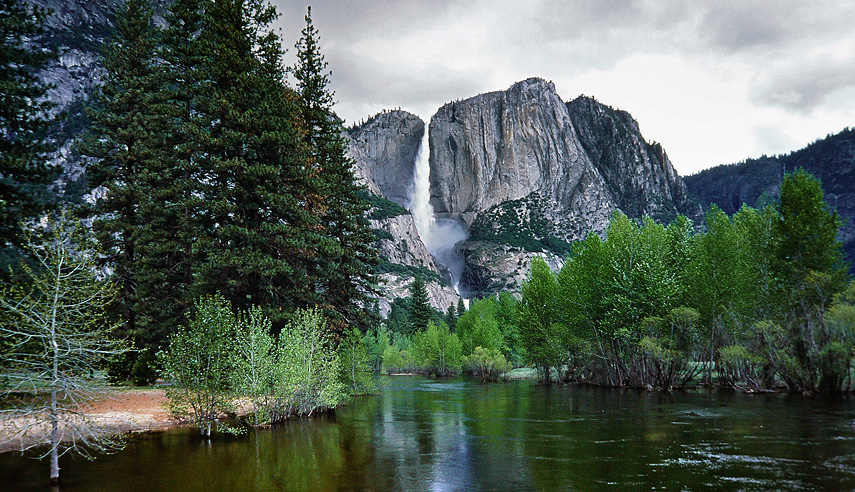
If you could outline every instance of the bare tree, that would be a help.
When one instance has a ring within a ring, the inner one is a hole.
[[[117,449],[121,444],[120,438],[113,436],[86,413],[91,403],[104,396],[105,382],[94,374],[103,365],[105,358],[123,351],[122,345],[110,338],[111,327],[105,316],[106,307],[114,297],[114,288],[102,276],[96,266],[97,250],[79,223],[70,221],[64,214],[55,220],[49,220],[38,232],[42,240],[35,240],[36,232],[29,235],[26,246],[33,260],[33,265],[23,265],[23,279],[15,284],[0,286],[0,337],[5,343],[0,391],[4,401],[0,414],[0,441],[13,441],[22,451],[44,445],[48,445],[41,457],[51,457],[51,482],[59,482],[59,457],[68,452],[75,452],[91,459],[94,453]]]

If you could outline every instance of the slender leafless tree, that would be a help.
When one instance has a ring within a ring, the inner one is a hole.
[[[105,358],[123,351],[122,345],[110,338],[111,327],[105,315],[106,308],[115,295],[112,285],[96,267],[97,250],[83,227],[63,214],[57,218],[44,221],[29,237],[26,247],[32,259],[32,264],[24,265],[22,278],[14,284],[0,285],[0,337],[3,341],[3,355],[0,369],[0,441],[13,441],[22,452],[31,448],[44,449],[41,458],[50,457],[52,482],[59,482],[59,456],[72,451],[91,459],[95,453],[117,449],[121,444],[121,439],[111,434],[95,419],[87,415],[91,402],[104,397],[105,382],[95,374],[104,364]]]

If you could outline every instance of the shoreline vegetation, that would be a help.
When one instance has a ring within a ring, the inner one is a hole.
[[[163,432],[176,428],[194,426],[192,419],[170,415],[168,406],[167,385],[138,387],[126,386],[112,386],[107,389],[104,398],[89,403],[83,410],[89,418],[99,425],[99,432],[119,437],[123,440],[132,439],[139,434]],[[46,446],[44,438],[38,431],[22,439],[14,439],[14,421],[6,421],[0,428],[0,453],[23,452],[39,448],[39,444]],[[669,390],[678,393],[704,391],[738,392],[746,395],[759,394],[775,394],[790,393],[785,386],[757,391],[739,391],[727,385],[715,384],[706,387],[700,380],[698,385]],[[218,414],[217,421],[238,421],[242,429],[253,426],[247,421],[252,414],[252,403],[246,398],[236,398],[232,407],[235,411]],[[538,384],[544,383],[535,367],[517,367],[501,375],[499,381],[532,381]],[[650,388],[638,388],[627,386],[616,387],[585,381],[556,382],[560,386],[585,386],[611,390],[625,390],[643,392],[653,392],[661,390]],[[389,377],[458,377],[462,374],[432,375],[421,372],[392,372],[382,375]],[[814,396],[810,394],[799,394],[803,396]],[[553,381],[560,379],[554,376]],[[48,429],[42,429],[45,434]]]

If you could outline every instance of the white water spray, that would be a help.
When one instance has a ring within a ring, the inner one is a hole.
[[[460,278],[463,271],[463,259],[454,249],[455,244],[466,239],[467,235],[460,223],[452,219],[437,219],[430,201],[430,153],[428,129],[426,125],[424,135],[418,151],[414,173],[414,178],[409,207],[413,215],[419,235],[429,252],[442,264],[448,268],[452,275],[452,283],[455,289],[459,293],[458,287]]]

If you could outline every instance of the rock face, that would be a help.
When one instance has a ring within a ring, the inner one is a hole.
[[[412,187],[415,163],[426,125],[419,117],[407,112],[398,110],[383,112],[371,118],[365,123],[347,130],[345,136],[349,141],[349,155],[355,160],[354,174],[366,184],[369,192],[403,206],[408,206]],[[388,315],[393,299],[410,296],[409,288],[416,275],[422,275],[432,306],[443,311],[460,300],[458,294],[448,284],[449,273],[430,253],[419,236],[413,216],[400,208],[386,207],[382,213],[377,207],[372,212],[371,226],[377,238],[375,245],[381,258],[381,289],[383,297],[378,300],[381,315]]]
[[[646,142],[630,114],[606,106],[583,96],[565,105],[550,82],[535,78],[512,85],[507,91],[489,93],[442,106],[430,122],[431,168],[431,201],[438,216],[459,220],[470,231],[470,240],[456,248],[465,259],[462,287],[473,295],[483,295],[502,290],[516,290],[534,255],[545,256],[557,265],[568,250],[570,241],[582,239],[591,231],[603,233],[614,210],[620,209],[630,217],[639,218],[645,214],[665,222],[680,213],[696,216],[701,209],[688,198],[687,190],[661,146]]]
[[[687,189],[661,145],[657,143],[648,143],[641,135],[638,123],[629,113],[606,106],[589,97],[581,96],[566,104],[580,143],[606,183],[606,189],[618,208],[631,218],[646,215],[662,221],[671,221],[677,212],[694,216],[700,210],[689,198]]]
[[[379,301],[381,315],[386,316],[391,308],[393,299],[410,296],[409,287],[417,274],[422,275],[432,306],[443,311],[458,302],[459,296],[445,281],[444,269],[428,251],[418,234],[412,214],[403,214],[369,221],[378,238],[375,245],[384,263],[380,270],[390,270],[381,274],[381,285],[384,295]],[[376,231],[383,231],[379,235]]]
[[[826,202],[835,210],[845,222],[840,234],[848,261],[855,264],[855,129],[847,129],[837,134],[829,136],[789,155],[749,160],[739,164],[717,166],[684,178],[689,190],[705,208],[714,203],[728,214],[733,214],[744,204],[755,207],[763,196],[775,197],[779,195],[784,173],[803,168],[821,180]]]
[[[555,92],[553,85],[540,79],[530,79],[514,85],[506,91],[484,94],[467,100],[445,104],[432,118],[430,126],[431,161],[431,201],[438,216],[459,219],[469,228],[480,214],[502,203],[525,198],[536,192],[545,203],[544,212],[556,227],[554,232],[560,236],[577,237],[592,229],[602,230],[614,205],[608,195],[601,178],[576,137],[568,109]]]
[[[363,125],[349,129],[345,134],[350,142],[350,155],[358,164],[356,168],[357,177],[363,179],[371,192],[384,197],[403,206],[407,206],[413,179],[414,164],[425,129],[425,124],[418,116],[404,111],[396,110],[381,113],[371,118]]]

